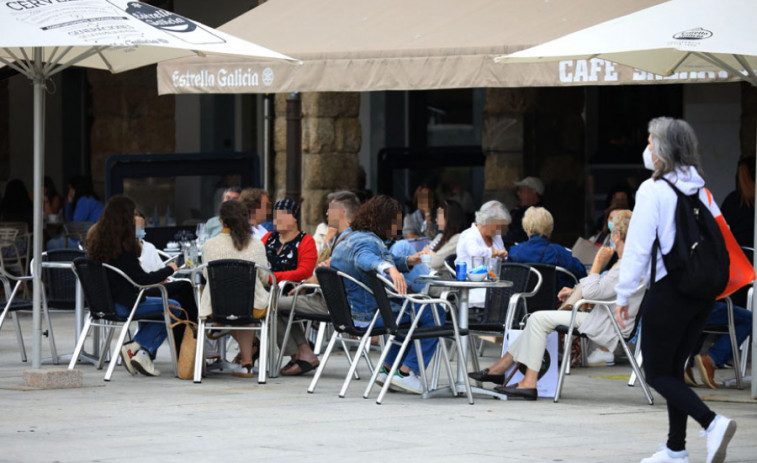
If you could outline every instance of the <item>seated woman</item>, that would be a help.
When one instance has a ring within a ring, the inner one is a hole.
[[[66,222],[94,222],[98,220],[103,211],[103,204],[99,200],[95,194],[91,178],[82,176],[74,176],[69,183],[69,190],[65,207],[65,218]]]
[[[137,238],[134,218],[136,209],[133,201],[125,196],[116,195],[108,201],[99,220],[89,231],[87,238],[87,255],[93,262],[109,264],[121,270],[131,279],[139,285],[150,285],[163,282],[177,270],[176,264],[171,263],[159,270],[148,273],[142,269],[138,257],[141,251]],[[133,375],[138,371],[144,375],[156,376],[160,374],[153,363],[157,350],[167,337],[166,325],[162,323],[140,323],[138,331],[132,341],[123,345],[121,353],[124,366]],[[106,271],[116,312],[121,317],[128,317],[140,291],[121,276],[111,271]],[[163,313],[163,303],[160,297],[146,296],[138,306],[135,314],[144,316]],[[171,309],[176,316],[184,317],[180,310]],[[181,306],[176,300],[169,299],[169,305]]]
[[[203,261],[207,263],[222,259],[234,259],[247,260],[265,268],[268,266],[265,249],[261,242],[252,238],[248,221],[249,217],[248,209],[241,202],[234,200],[229,200],[222,203],[219,210],[219,216],[222,226],[222,230],[220,234],[209,240],[203,245]],[[253,376],[253,367],[259,351],[255,339],[255,332],[251,330],[232,330],[231,334],[238,343],[240,351],[238,363],[231,372],[235,376],[248,378]],[[260,318],[264,316],[269,300],[269,294],[264,285],[265,278],[259,276],[255,283],[254,317]],[[201,296],[199,316],[205,318],[212,317],[211,294],[208,286]],[[204,275],[207,279],[207,270]]]
[[[348,228],[334,246],[330,264],[332,268],[343,272],[369,286],[368,273],[379,272],[387,275],[392,281],[397,291],[401,294],[407,293],[407,285],[401,272],[408,272],[410,267],[420,263],[420,254],[404,257],[393,256],[383,243],[390,237],[396,235],[402,220],[400,205],[397,201],[385,195],[378,195],[361,206]],[[399,351],[399,346],[394,345],[389,352],[376,380],[382,384],[388,380],[395,386],[407,392],[419,394],[423,393],[423,384],[418,376],[419,368],[418,357],[414,346],[408,349],[400,367],[392,378],[387,378],[388,370],[394,362]],[[376,302],[372,295],[351,281],[344,281],[355,324],[359,326],[368,326],[378,309]],[[428,364],[434,353],[438,342],[436,338],[420,340],[424,363]],[[433,311],[425,310],[419,321],[418,327],[434,325]],[[376,326],[383,326],[383,320],[379,319]],[[401,308],[397,304],[394,308],[398,313]],[[404,321],[409,321],[410,315],[406,314]]]
[[[413,206],[417,209],[404,218],[402,230],[403,237],[407,239],[426,237],[430,238],[435,236],[437,232],[437,226],[434,222],[432,214],[435,208],[434,191],[428,184],[421,184],[416,189],[413,198]]]
[[[456,247],[457,261],[465,261],[469,270],[471,270],[471,257],[494,257],[505,258],[508,254],[502,239],[503,228],[510,223],[511,217],[506,207],[498,201],[493,200],[483,204],[476,214],[476,221],[466,230],[461,233]],[[474,289],[469,291],[469,306],[474,307],[484,307],[486,289]]]
[[[313,274],[317,258],[317,252],[314,240],[311,236],[299,229],[299,219],[300,207],[294,200],[286,199],[277,201],[274,205],[274,223],[275,231],[267,233],[261,240],[265,246],[267,258],[272,270],[278,281],[285,281],[299,282],[305,280]]]
[[[527,367],[523,380],[516,386],[509,387],[505,384],[495,387],[495,391],[506,395],[510,398],[520,398],[528,400],[536,400],[537,394],[536,385],[546,345],[547,335],[560,325],[569,325],[572,314],[569,310],[541,310],[534,313],[529,317],[524,332],[508,347],[508,352],[493,365],[481,371],[468,374],[473,380],[503,383],[505,373],[515,362],[523,364]],[[614,287],[618,281],[620,266],[616,264],[604,275],[600,276],[601,269],[613,254],[613,247],[603,247],[597,254],[589,275],[581,280],[580,285],[582,297],[588,299],[609,300],[616,296]],[[575,322],[578,331],[586,335],[593,341],[613,351],[617,345],[618,339],[607,311],[595,309],[588,312],[577,312]],[[626,236],[632,211],[625,210],[617,213],[613,221],[611,240],[620,262],[623,255]],[[628,336],[633,329],[635,319],[644,294],[644,288],[640,288],[632,296],[629,307],[629,320],[622,329],[623,335]],[[561,297],[566,299],[575,289],[564,288],[561,292]]]
[[[440,271],[444,269],[444,261],[448,256],[456,253],[457,244],[461,234],[466,229],[466,223],[465,214],[462,207],[457,201],[451,200],[445,200],[437,210],[436,220],[439,233],[425,250],[432,255],[431,260],[428,266],[431,270]]]
[[[554,225],[553,217],[544,207],[531,207],[525,213],[523,219],[523,226],[530,240],[511,247],[507,262],[524,263],[540,263],[558,266],[566,269],[579,279],[586,276],[585,266],[565,248],[549,241]],[[558,287],[573,287],[573,281],[568,277],[558,273]]]

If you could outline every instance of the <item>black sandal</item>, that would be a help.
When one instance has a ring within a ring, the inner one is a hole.
[[[489,369],[485,367],[485,369],[475,372],[468,373],[469,378],[481,382],[490,382],[498,384],[503,384],[505,379],[504,374],[497,375],[493,374],[489,374]]]
[[[283,376],[299,376],[311,371],[318,367],[320,363],[318,359],[317,359],[312,363],[299,359],[294,361],[290,368],[295,366],[299,367],[299,371],[293,372],[285,372],[287,369],[287,367],[282,368],[280,374]]]

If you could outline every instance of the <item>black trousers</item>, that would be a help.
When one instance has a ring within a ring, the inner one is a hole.
[[[670,278],[666,277],[656,283],[647,291],[641,306],[642,320],[642,339],[641,344],[646,381],[666,400],[669,420],[669,429],[667,447],[673,451],[685,450],[687,416],[692,416],[705,430],[716,416],[684,382],[683,375],[686,360],[696,345],[701,332],[712,310],[714,302],[691,298],[677,290]]]
[[[167,291],[169,299],[177,301],[183,309],[187,311],[189,319],[196,322],[198,319],[198,310],[195,298],[193,285],[186,281],[175,281],[169,282],[164,285]],[[181,344],[183,337],[185,326],[184,324],[180,324],[173,329],[173,333],[177,355],[179,354]],[[146,291],[147,296],[161,297],[160,290],[156,288]]]

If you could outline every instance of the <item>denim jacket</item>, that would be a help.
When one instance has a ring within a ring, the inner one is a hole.
[[[369,284],[367,277],[368,272],[376,272],[385,270],[390,267],[395,267],[401,272],[408,272],[407,258],[393,255],[386,247],[381,239],[373,233],[362,231],[353,231],[349,228],[344,232],[345,237],[338,242],[333,249],[330,263],[331,267],[347,274],[368,286]],[[378,307],[372,295],[353,282],[345,279],[345,284],[348,300],[352,308],[353,320],[361,322],[370,322]]]

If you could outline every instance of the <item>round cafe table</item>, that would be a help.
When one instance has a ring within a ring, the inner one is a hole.
[[[458,290],[458,320],[459,328],[463,330],[468,328],[469,305],[468,301],[469,297],[469,290],[474,289],[501,288],[512,287],[512,282],[507,280],[474,282],[476,281],[448,279],[435,276],[425,276],[418,278],[431,286],[435,286],[454,289]],[[465,390],[464,381],[464,375],[468,375],[466,369],[468,357],[468,336],[460,336],[463,344],[462,349],[465,357],[464,361],[457,361],[458,376],[455,384],[457,391],[462,391],[457,395],[463,395]],[[473,392],[479,394],[487,395],[506,400],[506,396],[497,393],[491,390],[475,387],[471,387]],[[449,388],[443,388],[429,392],[429,396],[445,393],[449,393]]]

